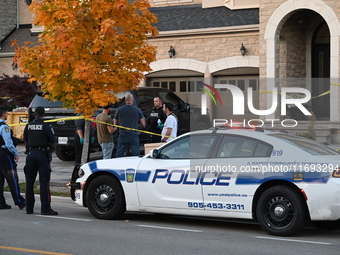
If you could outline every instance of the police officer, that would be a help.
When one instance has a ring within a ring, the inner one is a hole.
[[[16,163],[19,159],[18,153],[15,147],[14,140],[11,130],[4,120],[7,120],[7,108],[4,106],[0,106],[0,209],[11,209],[11,206],[6,203],[3,193],[4,185],[4,180],[6,179],[11,192],[14,203],[21,209],[25,208],[25,202],[24,198],[20,194],[20,190],[17,172]]]
[[[34,184],[38,171],[39,173],[40,192],[41,210],[41,215],[58,215],[58,212],[52,210],[50,206],[50,179],[51,171],[50,162],[52,159],[51,154],[55,147],[55,137],[51,126],[43,121],[43,117],[45,113],[45,109],[39,105],[35,110],[35,120],[27,124],[24,130],[24,140],[26,144],[26,151],[27,153],[25,169],[26,185],[26,213],[32,215],[35,201],[34,194]]]
[[[154,100],[154,106],[151,111],[148,118],[147,122],[149,126],[149,131],[153,133],[160,134],[161,134],[162,129],[164,124],[167,117],[165,113],[163,111],[163,102],[161,98],[162,97],[155,97]],[[148,144],[149,143],[161,142],[161,136],[149,134],[147,140]]]

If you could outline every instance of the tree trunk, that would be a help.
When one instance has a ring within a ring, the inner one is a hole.
[[[84,142],[82,154],[81,161],[81,165],[87,163],[88,159],[90,143],[90,129],[91,121],[87,120],[85,120],[84,137]]]

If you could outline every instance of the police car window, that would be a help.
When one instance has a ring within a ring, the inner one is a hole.
[[[208,135],[202,135],[204,136],[198,135],[200,136],[188,136],[173,143],[169,144],[169,146],[165,147],[161,152],[160,158],[181,159],[187,159],[206,158],[208,154],[210,149],[216,138],[216,136]]]
[[[336,151],[326,146],[304,138],[283,134],[270,134],[269,136],[277,137],[278,138],[290,144],[294,145],[307,152],[313,155],[338,155],[340,154]]]
[[[189,151],[190,145],[190,138],[188,135],[188,137],[178,140],[175,142],[170,144],[166,147],[160,152],[160,158],[167,159],[183,159],[188,158],[184,155]]]
[[[272,148],[270,145],[262,143],[258,140],[235,136],[224,136],[224,137],[217,153],[217,157],[220,158],[243,157],[267,157],[270,155]]]
[[[197,135],[195,136],[191,136],[190,143],[190,149],[189,154],[191,159],[195,159],[206,158],[211,148],[211,147],[216,139],[216,136],[214,135]]]

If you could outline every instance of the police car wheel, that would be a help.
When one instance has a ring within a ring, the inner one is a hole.
[[[270,234],[274,235],[283,236],[287,236],[292,235],[302,229],[304,225],[307,213],[306,205],[303,196],[293,189],[287,186],[279,185],[281,186],[274,186],[264,191],[259,200],[257,206],[256,213],[258,221],[261,227]]]
[[[97,218],[102,219],[116,219],[120,217],[125,211],[125,202],[122,189],[118,181],[110,176],[97,176],[89,185],[86,196],[86,200],[88,208],[91,214]]]

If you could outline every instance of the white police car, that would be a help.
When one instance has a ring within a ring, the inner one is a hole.
[[[126,211],[135,211],[197,216],[254,219],[269,233],[275,235],[291,235],[300,230],[309,219],[321,227],[339,225],[340,215],[340,154],[336,151],[308,139],[277,132],[259,132],[255,131],[210,129],[185,134],[142,157],[128,157],[94,161],[84,165],[73,173],[71,181],[71,197],[79,204],[87,207],[94,216],[101,219],[116,219]]]

